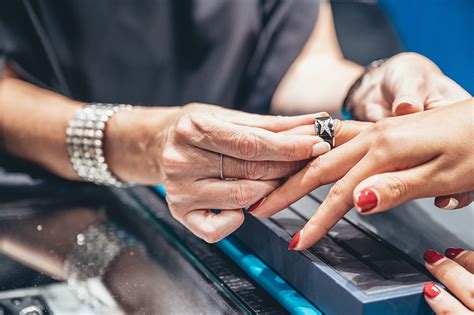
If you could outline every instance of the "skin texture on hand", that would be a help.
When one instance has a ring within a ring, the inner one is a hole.
[[[216,242],[231,233],[241,225],[244,219],[242,210],[267,195],[279,185],[279,180],[301,169],[307,160],[321,153],[317,145],[323,141],[314,135],[314,131],[304,134],[309,130],[313,130],[314,115],[290,117],[254,115],[225,109],[215,106],[198,104],[184,106],[178,117],[172,121],[163,140],[163,148],[147,154],[156,158],[156,163],[161,169],[161,178],[167,192],[167,201],[173,216],[198,236],[209,242]],[[220,180],[220,153],[223,157],[223,175],[234,180]],[[302,126],[309,126],[303,130],[296,129]],[[216,214],[213,209],[223,210]]]
[[[295,249],[299,250],[307,248],[324,236],[327,232],[355,203],[362,214],[370,214],[386,210],[404,202],[419,198],[447,195],[474,190],[474,182],[471,176],[464,175],[474,173],[472,158],[474,154],[472,124],[474,118],[473,99],[460,103],[420,113],[386,119],[373,125],[345,144],[336,148],[312,161],[302,170],[268,196],[263,204],[251,213],[258,217],[267,217],[285,208],[319,186],[335,182],[329,194],[316,213],[307,223],[300,234]]]
[[[434,63],[424,56],[414,53],[402,53],[392,57],[379,67],[370,71],[365,77],[361,84],[354,92],[349,110],[353,113],[356,119],[374,122],[389,117],[415,113],[462,101],[470,98],[470,94],[448,77],[444,75]]]
[[[445,252],[446,256],[434,250],[429,250],[424,253],[425,266],[430,273],[438,280],[445,285],[450,292],[444,289],[432,282],[425,284],[424,290],[425,300],[436,314],[456,315],[469,314],[474,314],[474,252],[465,250],[461,248],[448,248]]]

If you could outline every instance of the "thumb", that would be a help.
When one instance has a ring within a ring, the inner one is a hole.
[[[387,210],[405,202],[422,197],[429,193],[430,188],[427,184],[422,182],[422,179],[430,177],[430,172],[427,166],[422,165],[414,168],[395,172],[391,172],[374,175],[364,180],[358,184],[354,190],[353,195],[354,203],[358,211],[362,214],[371,214]]]
[[[396,96],[392,104],[392,111],[394,116],[398,116],[420,112],[424,110],[424,102],[423,98],[419,94],[421,93],[414,91],[416,92],[410,94],[406,93]]]
[[[465,192],[463,193],[444,196],[436,197],[435,200],[435,205],[439,208],[446,210],[450,210],[459,209],[468,206],[474,199],[474,191],[469,191],[471,192]]]
[[[241,209],[236,209],[232,210],[228,210],[217,212],[206,210],[196,210],[188,212],[180,222],[190,230],[197,236],[209,243],[214,243],[219,241],[235,231],[244,221],[244,215]]]
[[[394,116],[397,116],[419,112],[424,111],[424,104],[427,97],[427,93],[423,85],[424,81],[420,80],[418,74],[413,73],[414,78],[409,78],[401,80],[399,78],[397,83],[392,86],[391,93],[393,97],[392,110]],[[411,75],[408,72],[407,75]]]

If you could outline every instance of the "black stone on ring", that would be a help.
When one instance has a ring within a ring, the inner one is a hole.
[[[334,146],[334,122],[331,116],[328,116],[324,117],[316,117],[314,122],[315,126],[316,135],[323,139],[326,142],[331,146],[331,150]]]

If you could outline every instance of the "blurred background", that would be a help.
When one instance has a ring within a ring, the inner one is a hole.
[[[363,1],[333,0],[332,3],[337,31],[343,51],[348,58],[363,64],[367,64],[376,57],[381,58],[398,51],[414,51],[426,56],[435,62],[448,76],[452,78],[472,94],[474,93],[474,0],[369,0]]]

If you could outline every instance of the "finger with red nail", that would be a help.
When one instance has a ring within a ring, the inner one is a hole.
[[[471,252],[460,248],[449,248],[445,250],[446,256],[435,250],[431,249],[426,251],[423,256],[427,270],[438,280],[446,286],[457,298],[455,298],[449,293],[438,285],[431,283],[427,283],[424,288],[424,292],[425,298],[436,314],[471,314],[474,309],[474,274],[465,266],[472,266],[472,261],[474,257]]]

